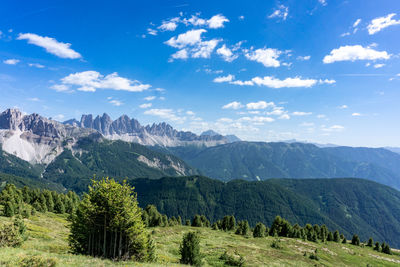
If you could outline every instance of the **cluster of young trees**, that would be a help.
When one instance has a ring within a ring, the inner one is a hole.
[[[134,259],[138,261],[154,261],[156,256],[154,243],[145,229],[146,225],[154,225],[160,221],[158,214],[150,208],[146,211],[147,215],[146,224],[142,218],[144,212],[139,208],[136,194],[133,190],[125,181],[121,184],[109,178],[98,181],[93,181],[92,186],[89,186],[89,192],[85,194],[76,211],[71,217],[71,223],[69,241],[70,246],[75,253],[119,260]]]
[[[21,189],[12,184],[7,184],[0,193],[0,203],[3,207],[3,215],[7,217],[11,217],[17,214],[19,214],[26,218],[37,211],[40,212],[46,212],[48,211],[56,213],[73,213],[80,200],[79,198],[74,192],[70,191],[66,194],[58,193],[54,191],[36,189],[32,189],[26,186]]]
[[[0,225],[0,248],[3,247],[17,247],[21,246],[23,242],[27,239],[26,227],[23,220],[21,215],[16,215],[12,223],[4,224]]]
[[[376,241],[375,246],[374,246],[374,242],[372,238],[371,236],[368,241],[366,246],[373,248],[376,251],[388,254],[392,254],[390,246],[384,242],[383,241],[381,245],[378,241],[377,243]]]

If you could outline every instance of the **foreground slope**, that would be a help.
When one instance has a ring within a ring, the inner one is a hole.
[[[205,214],[212,222],[228,214],[232,214],[239,220],[248,220],[251,225],[261,222],[270,225],[275,216],[279,215],[289,220],[292,224],[297,223],[303,225],[307,223],[318,224],[325,224],[332,230],[337,229],[349,238],[356,232],[362,240],[366,240],[371,236],[376,240],[385,241],[395,247],[400,247],[400,192],[389,187],[371,181],[359,179],[275,179],[257,182],[248,182],[241,180],[237,180],[225,183],[207,178],[195,176],[194,177],[163,178],[158,180],[138,179],[130,181],[138,193],[138,201],[143,207],[149,204],[155,204],[159,211],[170,216],[180,216],[184,218],[191,218],[196,214]]]
[[[68,232],[66,216],[49,213],[43,214],[38,214],[24,221],[28,229],[29,238],[21,248],[1,248],[0,253],[0,266],[18,266],[18,261],[35,256],[45,259],[53,259],[58,266],[179,266],[179,245],[183,234],[189,231],[199,231],[201,239],[201,251],[204,256],[203,262],[205,266],[224,266],[223,261],[218,258],[226,251],[232,255],[236,252],[244,256],[246,266],[315,266],[316,264],[324,266],[368,266],[398,266],[400,262],[400,255],[388,255],[376,252],[367,247],[363,248],[351,245],[331,242],[325,243],[317,243],[305,241],[299,239],[279,238],[281,249],[272,248],[271,244],[277,240],[275,237],[259,238],[245,237],[236,235],[231,232],[215,231],[208,228],[198,228],[183,226],[148,228],[156,242],[156,250],[159,260],[153,264],[133,262],[114,262],[86,256],[73,255],[68,252],[67,238]],[[303,253],[312,254],[317,249],[320,260],[315,262]],[[10,222],[10,218],[0,217],[0,223]]]

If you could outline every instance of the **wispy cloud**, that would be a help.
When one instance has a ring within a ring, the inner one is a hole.
[[[27,40],[29,44],[37,45],[38,46],[43,48],[49,53],[57,56],[63,58],[75,59],[83,57],[79,54],[79,53],[70,48],[71,44],[69,43],[64,43],[60,42],[53,38],[47,37],[43,37],[33,33],[20,33],[17,39],[18,40]]]
[[[391,13],[386,16],[373,19],[367,27],[369,35],[370,34],[371,35],[375,34],[383,29],[393,25],[397,25],[400,24],[400,20],[396,20],[392,19],[396,14],[397,13]]]
[[[236,110],[242,108],[243,106],[240,102],[234,101],[232,102],[231,102],[223,106],[222,109],[232,109]]]
[[[273,13],[268,16],[268,18],[272,19],[273,18],[279,18],[283,20],[286,20],[288,16],[289,12],[289,8],[286,6],[282,5],[278,5],[278,6],[274,11]]]
[[[15,65],[19,63],[21,61],[17,59],[6,59],[8,60],[4,60],[3,63],[9,65]]]

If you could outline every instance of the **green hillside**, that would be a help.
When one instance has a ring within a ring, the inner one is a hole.
[[[181,226],[148,228],[155,241],[158,258],[156,263],[118,262],[85,256],[70,254],[67,242],[67,238],[69,231],[65,215],[56,215],[52,213],[39,213],[24,220],[27,226],[29,239],[19,248],[0,248],[0,266],[28,266],[20,264],[23,261],[27,262],[33,258],[55,263],[58,266],[185,266],[179,264],[179,245],[182,239],[182,235],[190,231],[198,231],[200,235],[200,243],[204,266],[227,266],[220,258],[225,251],[230,255],[237,253],[243,255],[246,266],[398,266],[400,262],[398,252],[394,251],[395,255],[389,255],[377,252],[370,248],[332,242],[322,243],[304,241],[300,239],[267,237],[263,238],[256,238],[236,235],[232,232],[216,231],[209,228],[201,228]],[[9,222],[11,218],[0,217],[0,224]],[[309,255],[314,254],[316,249],[319,260],[310,259]],[[280,249],[272,248],[270,244],[279,242]]]
[[[255,225],[259,221],[269,225],[277,214],[289,220],[292,224],[297,223],[302,225],[306,223],[319,224],[325,224],[331,229],[337,229],[344,233],[348,239],[354,233],[358,233],[363,241],[371,235],[376,240],[385,240],[394,247],[400,247],[400,192],[387,186],[381,185],[374,182],[360,179],[278,179],[256,182],[249,182],[238,180],[225,183],[207,178],[197,177],[163,178],[158,180],[142,179],[137,179],[130,181],[138,193],[138,201],[143,207],[149,204],[155,204],[160,211],[170,216],[180,216],[184,218],[191,218],[196,214],[205,214],[212,222],[228,214],[233,214],[238,220],[248,220],[251,225]]]
[[[236,179],[241,179],[253,181],[271,178],[332,178],[349,177],[364,178],[388,185],[400,189],[400,155],[385,149],[343,147],[327,148],[320,148],[312,144],[297,143],[236,142],[207,148],[197,147],[181,147],[164,149],[158,148],[152,148],[174,154],[200,170],[206,176],[225,181]]]

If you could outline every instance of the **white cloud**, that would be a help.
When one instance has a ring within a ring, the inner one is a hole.
[[[64,120],[65,116],[63,114],[59,114],[53,117],[53,119],[57,121],[61,121]]]
[[[147,84],[143,84],[136,80],[132,80],[118,76],[116,72],[105,76],[96,71],[84,71],[71,74],[61,79],[61,84],[52,86],[52,89],[59,91],[68,91],[70,86],[77,86],[77,90],[82,91],[90,92],[94,92],[98,89],[103,89],[120,90],[134,92],[138,92],[146,90],[152,86]]]
[[[150,28],[147,29],[148,34],[155,36],[156,36],[158,32],[157,31],[157,30]]]
[[[326,118],[326,115],[322,114],[319,114],[318,113],[317,118],[322,119],[322,118]]]
[[[148,101],[152,101],[153,100],[157,97],[155,96],[147,96],[149,97],[145,97],[144,100]]]
[[[186,112],[187,115],[193,116],[196,114],[194,112],[189,110],[189,111]]]
[[[309,55],[307,56],[298,56],[297,59],[303,61],[305,61],[310,60],[311,56]]]
[[[58,92],[69,92],[71,91],[69,87],[69,86],[62,84],[57,84],[50,87],[50,88]]]
[[[152,103],[146,103],[139,105],[139,107],[144,109],[147,108],[151,107],[152,105]]]
[[[171,58],[174,59],[187,59],[188,57],[188,53],[187,49],[182,49],[178,51],[171,55]]]
[[[240,20],[244,20],[246,18],[242,15],[237,18]]]
[[[271,122],[275,121],[275,119],[270,117],[256,116],[252,117],[242,117],[238,119],[239,122],[242,121],[257,123],[260,123]]]
[[[215,29],[224,27],[224,23],[230,21],[227,18],[220,14],[216,14],[218,15],[215,15],[208,20],[207,21],[208,27],[212,29]]]
[[[336,81],[332,79],[331,80],[327,79],[324,80],[320,79],[319,82],[321,84],[332,84],[336,83]]]
[[[268,107],[273,107],[276,105],[272,102],[260,101],[256,102],[251,102],[247,104],[246,103],[246,108],[250,110],[265,109]]]
[[[17,59],[6,59],[8,60],[4,60],[3,63],[6,64],[11,65],[15,65],[19,63],[21,61]]]
[[[236,80],[229,83],[231,84],[243,86],[252,86],[255,84],[251,81],[246,81]]]
[[[173,37],[171,38],[167,41],[165,43],[170,46],[177,48],[183,48],[189,45],[194,45],[197,43],[201,42],[201,34],[208,31],[202,29],[198,29],[196,30],[190,30],[185,33],[179,34],[178,37]]]
[[[385,66],[385,64],[381,64],[383,63],[379,64],[375,64],[374,67],[375,68],[380,68]]]
[[[326,55],[322,61],[326,64],[332,63],[338,61],[345,61],[366,60],[389,59],[390,55],[385,51],[377,51],[371,48],[367,47],[366,48],[359,45],[352,46],[341,46],[340,48],[332,50],[329,55]]]
[[[290,119],[290,116],[288,114],[284,114],[280,116],[279,119]]]
[[[352,113],[352,116],[361,116],[361,114],[359,113]]]
[[[335,125],[328,127],[327,127],[323,125],[322,127],[321,125],[321,130],[327,132],[340,132],[344,130],[344,127],[340,125]]]
[[[80,58],[82,57],[79,53],[70,48],[71,44],[70,43],[66,43],[58,42],[56,39],[48,37],[43,37],[36,34],[30,33],[20,33],[17,39],[18,40],[28,40],[28,44],[33,44],[43,48],[49,53],[57,56],[63,58],[75,59]]]
[[[266,48],[262,49],[257,49],[257,50],[246,53],[245,56],[247,59],[261,63],[266,67],[279,67],[281,63],[277,59],[282,52],[276,49]]]
[[[46,66],[36,63],[28,63],[28,66],[33,67],[39,68],[43,68]]]
[[[314,123],[310,122],[304,122],[302,123],[298,126],[305,127],[311,127],[315,125]]]
[[[235,101],[230,103],[229,103],[223,106],[222,109],[232,109],[236,110],[241,108],[244,106],[239,102]]]
[[[39,102],[41,100],[39,98],[35,97],[31,98],[28,98],[29,101],[35,102]]]
[[[216,77],[213,81],[213,82],[218,83],[227,82],[231,82],[234,78],[234,76],[230,74],[226,76],[222,76]]]
[[[400,20],[395,20],[391,18],[397,14],[395,13],[391,13],[386,16],[373,19],[367,27],[369,34],[372,35],[378,32],[387,27],[400,24]]]
[[[291,78],[287,78],[283,80],[277,79],[271,76],[266,76],[262,78],[260,77],[254,77],[251,81],[260,86],[264,86],[272,88],[296,87],[310,87],[314,86],[317,82],[317,80],[311,79],[303,79],[300,77]]]
[[[109,103],[115,106],[119,106],[123,105],[123,102],[120,101],[115,99],[112,99],[108,101]]]
[[[327,1],[325,0],[318,0],[318,1],[321,5],[326,6],[327,5]]]
[[[296,111],[291,113],[293,114],[291,115],[296,116],[307,116],[312,114],[312,112],[306,112]]]
[[[238,56],[233,54],[231,50],[232,49],[227,48],[225,44],[223,46],[216,50],[217,54],[221,56],[225,61],[230,62],[231,62],[238,58]]]
[[[361,21],[360,17],[359,19],[356,20],[353,25],[353,28],[356,28],[359,24]]]
[[[190,55],[194,58],[209,58],[211,54],[214,50],[215,48],[218,44],[220,40],[216,39],[211,39],[213,40],[199,42],[191,51],[192,55]]]
[[[174,18],[172,19],[167,21],[163,21],[161,25],[157,28],[163,31],[175,31],[178,25],[177,26],[177,21],[178,23],[180,19],[178,18]]]
[[[278,5],[278,7],[272,14],[267,17],[270,18],[280,18],[284,20],[286,20],[288,15],[289,9],[289,8],[283,5]]]
[[[178,117],[172,109],[151,109],[144,111],[145,116],[146,115],[150,115],[159,117],[163,119],[167,119],[173,121],[177,121],[183,118]]]
[[[341,109],[346,109],[349,107],[346,105],[342,105],[337,108]]]
[[[340,35],[342,37],[349,36],[350,34],[350,32],[346,32]]]

